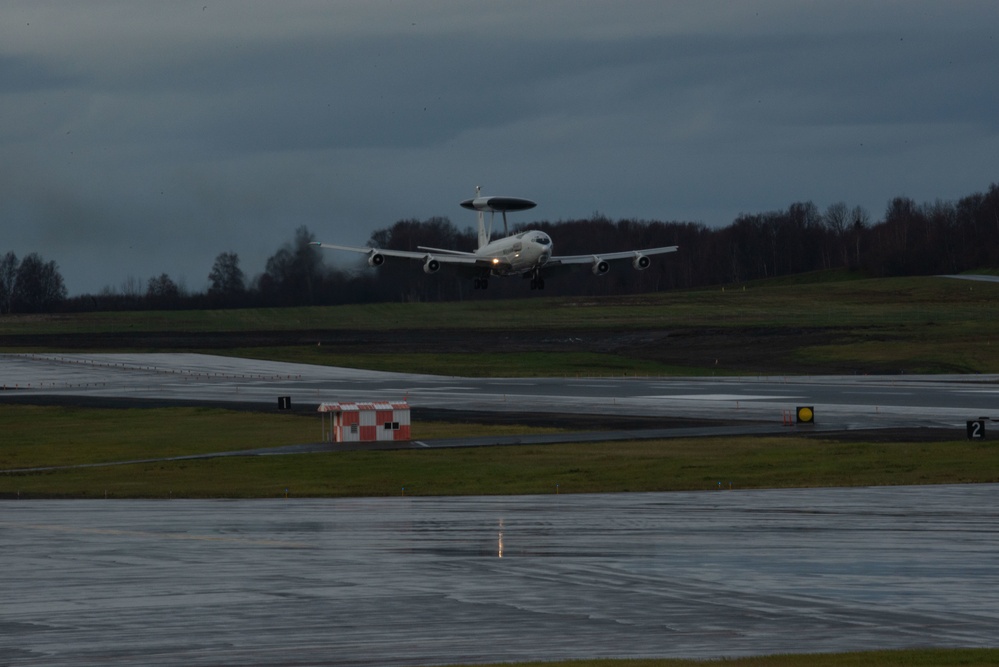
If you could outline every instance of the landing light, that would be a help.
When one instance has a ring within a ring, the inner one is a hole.
[[[493,258],[492,260],[492,264],[494,265],[498,265],[500,261],[498,258]]]

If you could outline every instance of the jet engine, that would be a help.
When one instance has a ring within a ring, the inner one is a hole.
[[[595,257],[592,266],[592,273],[599,276],[607,273],[610,267],[607,261]]]
[[[423,266],[423,271],[428,274],[436,273],[440,268],[440,262],[432,257],[428,256]]]
[[[651,260],[647,256],[636,253],[635,257],[632,263],[635,270],[643,270],[648,268],[651,264]]]
[[[383,255],[377,252],[372,251],[369,255],[367,261],[370,267],[377,267],[383,264],[385,260]]]

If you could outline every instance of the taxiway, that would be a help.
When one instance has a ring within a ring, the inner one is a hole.
[[[317,405],[324,401],[406,400],[414,407],[501,411],[637,415],[776,422],[799,405],[814,406],[817,424],[842,428],[873,428],[889,426],[924,426],[961,428],[968,419],[999,419],[999,375],[906,376],[767,376],[696,378],[652,377],[469,378],[440,375],[402,374],[193,354],[94,354],[0,354],[1,401],[6,396],[67,396],[196,402],[225,402],[275,405],[279,396],[289,396],[295,405]]]

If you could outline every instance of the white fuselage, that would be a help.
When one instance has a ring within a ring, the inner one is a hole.
[[[647,269],[651,262],[648,256],[674,252],[678,246],[673,246],[555,257],[551,238],[544,231],[530,230],[496,240],[491,240],[493,213],[502,213],[505,231],[507,227],[506,212],[528,210],[536,205],[532,200],[515,197],[482,197],[476,187],[476,197],[460,202],[462,207],[476,211],[478,216],[478,248],[473,252],[418,246],[417,251],[347,246],[315,242],[320,247],[366,254],[369,267],[381,266],[388,257],[420,261],[426,274],[435,274],[444,266],[451,266],[472,275],[475,289],[487,289],[490,275],[499,277],[519,275],[531,279],[531,289],[545,289],[545,275],[567,266],[589,266],[592,273],[597,276],[606,274],[614,261],[630,261],[635,271]],[[490,213],[489,226],[485,225],[485,214]]]
[[[490,242],[475,251],[475,255],[490,259],[493,267],[491,271],[492,275],[501,276],[523,274],[543,267],[552,256],[553,248],[551,238],[542,231],[528,231]]]

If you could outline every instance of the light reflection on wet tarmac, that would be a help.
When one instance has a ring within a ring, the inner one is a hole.
[[[999,618],[999,485],[518,497],[239,501],[22,501],[3,503],[0,524],[5,583],[0,618],[0,654],[9,665],[271,664],[418,665],[579,657],[696,657],[929,646],[994,646]]]

